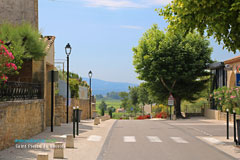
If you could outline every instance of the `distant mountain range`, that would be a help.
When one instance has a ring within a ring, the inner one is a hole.
[[[96,79],[92,79],[92,87],[93,95],[95,95],[100,94],[105,95],[109,92],[113,92],[111,91],[118,92],[128,92],[128,88],[129,86],[133,87],[134,86],[138,86],[138,84],[127,83],[119,82],[113,82],[107,81]],[[81,78],[85,81],[87,81],[88,84],[89,82],[89,78]]]

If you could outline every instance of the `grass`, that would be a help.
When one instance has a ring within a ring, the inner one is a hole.
[[[102,99],[97,99],[96,102],[96,109],[98,112],[99,113],[100,113],[99,106],[102,101],[103,99],[107,105],[107,107],[111,107],[112,106],[117,109],[120,108],[121,102],[121,100],[113,99],[104,98]]]

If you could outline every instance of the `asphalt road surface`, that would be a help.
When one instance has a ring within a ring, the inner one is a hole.
[[[221,151],[198,138],[199,137],[206,137],[206,141],[207,140],[213,143],[219,143],[211,136],[222,136],[226,135],[226,129],[225,125],[210,124],[206,122],[201,122],[194,120],[180,120],[174,121],[164,120],[160,121],[148,120],[118,120],[113,126],[106,140],[101,153],[98,158],[98,160],[233,160],[234,158],[228,155]]]

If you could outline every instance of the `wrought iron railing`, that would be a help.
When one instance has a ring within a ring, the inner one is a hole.
[[[33,83],[15,82],[8,82],[4,83],[1,83],[0,86],[0,101],[6,101],[21,100],[36,99],[40,99],[42,98],[41,93],[41,85],[39,84]]]

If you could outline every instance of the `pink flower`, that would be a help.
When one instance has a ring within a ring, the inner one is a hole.
[[[14,59],[14,57],[12,53],[10,52],[8,52],[9,57],[12,59]]]
[[[16,70],[17,70],[17,66],[13,63],[10,63],[11,66]]]
[[[236,96],[232,96],[230,97],[231,99],[236,98]]]
[[[6,82],[8,79],[8,78],[4,73],[0,78]]]
[[[10,63],[7,63],[6,61],[6,67],[10,68],[8,67],[10,67]]]
[[[220,100],[221,100],[221,98],[217,98]]]

